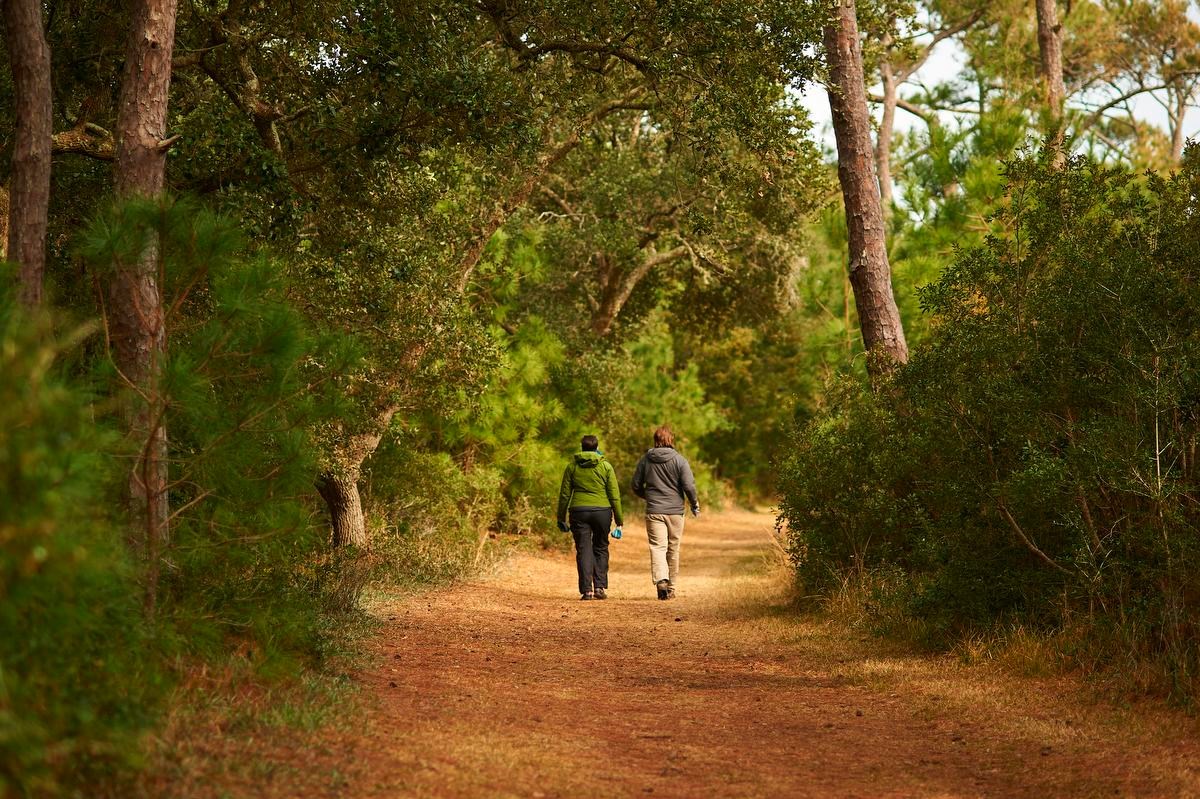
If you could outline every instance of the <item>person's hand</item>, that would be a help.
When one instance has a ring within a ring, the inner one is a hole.
[[[701,510],[699,504],[697,504],[692,506],[692,512],[694,517],[697,517],[701,515]]]
[[[622,538],[622,528],[619,526],[613,530],[611,534],[613,538],[618,540]]]
[[[569,532],[569,527],[566,522],[562,521],[558,521],[557,526],[560,532],[565,532],[563,533]]]

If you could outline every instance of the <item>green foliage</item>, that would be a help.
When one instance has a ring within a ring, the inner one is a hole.
[[[0,297],[0,449],[0,629],[0,794],[54,796],[62,787],[65,774],[83,785],[138,760],[137,736],[152,717],[164,683],[161,663],[145,654],[152,650],[151,634],[143,622],[136,570],[128,558],[114,507],[121,466],[111,457],[116,437],[108,425],[97,425],[95,397],[87,384],[70,377],[64,367],[83,339],[97,333],[94,324],[56,336],[46,318],[21,312],[10,293]]]
[[[898,566],[911,576],[903,593],[905,614],[923,621],[929,634],[942,643],[968,629],[1015,618],[1057,627],[1085,619],[1094,631],[1116,626],[1123,634],[1106,638],[1107,651],[1090,635],[1094,655],[1159,661],[1177,696],[1194,696],[1200,660],[1190,599],[1197,590],[1197,477],[1193,454],[1200,428],[1195,411],[1200,391],[1200,344],[1194,322],[1197,295],[1190,253],[1196,250],[1196,153],[1180,174],[1143,180],[1079,160],[1059,171],[1031,158],[1009,163],[1004,206],[994,220],[1002,231],[961,255],[921,296],[933,323],[928,341],[893,379],[873,394],[847,385],[827,413],[800,432],[786,466],[783,512],[800,576],[817,589],[839,572]]]
[[[82,239],[80,251],[98,273],[135,258],[153,236],[161,257],[170,344],[158,391],[169,425],[172,463],[170,496],[173,513],[166,601],[190,650],[210,653],[220,651],[231,633],[257,641],[257,661],[265,671],[284,667],[290,658],[318,658],[322,644],[322,589],[306,572],[324,546],[324,530],[313,514],[312,483],[318,456],[310,430],[342,409],[326,375],[354,364],[354,355],[340,340],[314,334],[288,299],[288,288],[274,262],[245,254],[239,234],[223,219],[187,201],[126,201],[100,216]],[[311,376],[314,361],[327,370]]]
[[[344,575],[324,565],[325,533],[311,496],[318,455],[309,430],[339,410],[335,398],[307,367],[315,359],[334,370],[354,357],[341,341],[314,334],[287,300],[287,287],[274,263],[247,255],[229,223],[189,203],[136,201],[117,205],[95,218],[78,249],[98,277],[142,252],[153,235],[161,258],[171,346],[153,402],[165,407],[170,431],[172,535],[153,617],[141,607],[148,575],[140,551],[127,546],[127,520],[121,510],[126,466],[137,443],[119,436],[124,392],[103,346],[99,322],[75,330],[67,319],[24,315],[7,296],[0,303],[0,422],[0,481],[9,500],[0,504],[0,786],[47,797],[99,780],[117,781],[141,758],[140,734],[155,722],[177,664],[225,658],[234,651],[260,679],[286,676],[319,662],[337,640],[330,623]]]
[[[595,389],[610,396],[589,418],[602,441],[602,447],[617,469],[627,503],[635,503],[629,487],[637,461],[653,444],[653,430],[661,424],[670,424],[676,435],[676,448],[690,459],[703,503],[719,508],[724,494],[703,454],[701,443],[705,437],[728,426],[718,407],[706,395],[699,364],[681,358],[665,317],[657,314],[613,363],[613,372]]]
[[[501,470],[483,464],[466,471],[448,453],[433,451],[427,446],[419,446],[411,436],[393,436],[373,457],[366,498],[372,513],[375,567],[373,580],[385,587],[440,584],[468,576],[495,557],[496,551],[485,546],[495,520],[510,510],[501,491]]]
[[[698,444],[705,435],[726,425],[715,406],[706,399],[697,364],[680,364],[665,317],[657,312],[628,343],[579,333],[570,327],[556,331],[547,320],[530,313],[522,301],[545,277],[546,265],[536,231],[517,237],[499,236],[480,271],[479,312],[491,316],[490,334],[497,356],[483,390],[460,387],[451,414],[412,415],[394,425],[395,437],[382,445],[369,466],[367,502],[379,533],[384,577],[402,583],[461,577],[496,553],[488,544],[490,531],[562,541],[554,532],[554,508],[563,467],[584,433],[596,432],[626,491],[637,459],[650,444],[653,427],[669,420],[680,433],[680,448],[692,458],[705,501],[717,505],[724,492],[705,465]]]

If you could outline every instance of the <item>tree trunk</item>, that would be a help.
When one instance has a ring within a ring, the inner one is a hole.
[[[120,265],[109,288],[110,329],[116,365],[138,395],[128,413],[130,431],[140,450],[128,484],[134,524],[133,543],[141,548],[148,562],[146,603],[151,612],[155,605],[159,559],[169,540],[167,441],[164,415],[166,404],[159,381],[166,349],[165,317],[160,288],[160,261],[157,241],[151,241],[136,263]],[[135,0],[117,117],[115,185],[118,197],[160,197],[164,187],[166,150],[165,131],[178,0]]]
[[[843,195],[849,240],[849,272],[865,348],[868,354],[868,370],[873,378],[908,360],[908,352],[902,325],[892,288],[880,194],[875,172],[860,42],[854,0],[839,0],[837,19],[824,29],[824,41],[829,67],[829,99],[838,152],[838,173]]]
[[[890,158],[894,128],[898,89],[892,66],[886,59],[886,52],[880,66],[880,72],[882,87],[882,110],[875,149],[875,159],[882,210],[885,220],[891,216],[893,196]]]
[[[1061,147],[1065,134],[1063,119],[1066,93],[1063,73],[1062,50],[1062,28],[1058,20],[1056,0],[1035,0],[1036,8],[1039,52],[1045,99],[1054,129],[1051,140],[1052,146]]]
[[[369,543],[358,485],[359,472],[355,469],[344,475],[329,473],[321,475],[317,482],[317,488],[328,507],[331,519],[333,546],[339,548],[349,546],[365,548]]]
[[[10,60],[13,84],[15,129],[8,214],[7,257],[19,265],[20,300],[30,308],[42,302],[49,204],[52,136],[52,103],[49,48],[46,41],[40,0],[2,0],[5,38]]]
[[[366,527],[358,484],[362,466],[376,450],[399,407],[393,404],[379,411],[370,431],[349,436],[345,447],[338,458],[343,468],[326,472],[317,479],[317,489],[329,508],[332,530],[332,544],[336,547],[351,545],[362,547],[368,546],[370,542]],[[415,363],[423,352],[425,346],[419,346],[406,358]]]
[[[1188,94],[1183,88],[1177,86],[1168,88],[1168,97],[1171,102],[1169,117],[1169,125],[1171,137],[1170,154],[1171,165],[1178,165],[1181,161],[1186,142],[1184,130],[1184,124],[1189,105],[1188,100]]]

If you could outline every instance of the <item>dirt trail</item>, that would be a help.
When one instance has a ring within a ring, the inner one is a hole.
[[[614,542],[609,601],[579,602],[572,559],[562,556],[517,556],[490,578],[385,606],[377,665],[361,676],[373,705],[361,727],[304,754],[299,769],[271,768],[257,795],[368,797],[766,797],[1200,796],[1200,751],[1194,721],[1158,708],[1118,710],[1093,703],[1070,681],[1005,677],[995,670],[960,666],[948,659],[879,654],[878,645],[786,613],[766,514],[729,513],[687,522],[679,599],[657,602],[649,579],[644,531],[632,524],[623,542]],[[302,785],[280,775],[305,773]]]

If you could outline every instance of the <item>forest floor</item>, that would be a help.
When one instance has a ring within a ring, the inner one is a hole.
[[[735,511],[687,520],[679,598],[661,603],[653,596],[644,531],[634,523],[612,548],[610,600],[579,602],[571,556],[518,554],[478,581],[378,604],[381,624],[370,661],[357,676],[361,707],[350,722],[300,730],[277,724],[237,736],[210,735],[191,743],[191,760],[208,764],[163,786],[171,796],[279,797],[976,797],[1200,796],[1200,731],[1196,719],[1148,701],[1118,707],[1072,677],[1021,677],[989,665],[968,666],[953,658],[913,655],[793,612],[769,515]]]

